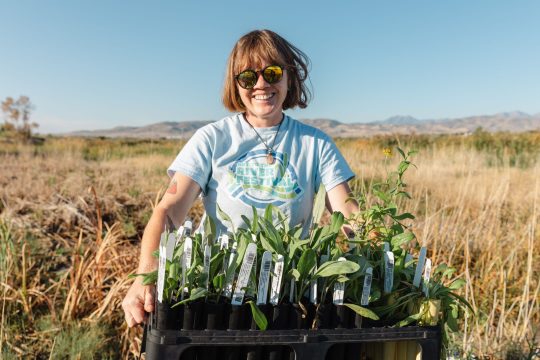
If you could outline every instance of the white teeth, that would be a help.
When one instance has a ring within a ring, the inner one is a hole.
[[[266,95],[256,95],[253,97],[257,100],[265,100],[269,99],[275,95],[273,94],[270,94]]]

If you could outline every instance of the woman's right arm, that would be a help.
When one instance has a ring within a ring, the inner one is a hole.
[[[191,178],[177,172],[173,177],[167,190],[160,202],[154,209],[151,217],[145,229],[141,244],[141,250],[139,264],[137,271],[138,274],[154,271],[157,267],[157,259],[151,255],[158,248],[161,235],[165,227],[167,216],[171,219],[177,228],[183,223],[188,212],[201,190],[199,185]],[[144,321],[145,313],[153,311],[154,305],[154,301],[153,286],[146,286],[142,284],[142,277],[138,276],[128,291],[122,303],[127,324],[131,327]]]

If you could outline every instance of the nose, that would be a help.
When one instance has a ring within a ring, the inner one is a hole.
[[[254,89],[262,89],[270,86],[270,84],[268,84],[262,75],[262,72],[260,71],[258,72],[257,73],[257,82],[254,87]]]

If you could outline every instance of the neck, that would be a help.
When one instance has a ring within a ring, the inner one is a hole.
[[[268,119],[264,118],[260,118],[253,115],[247,113],[243,113],[243,116],[245,120],[255,128],[264,128],[276,126],[280,124],[284,118],[285,114],[281,112],[282,113],[280,113],[274,117]]]

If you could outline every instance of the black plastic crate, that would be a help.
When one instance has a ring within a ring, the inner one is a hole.
[[[220,360],[230,359],[273,360],[289,360],[360,359],[360,354],[355,352],[359,345],[363,343],[376,343],[394,341],[415,341],[422,347],[422,356],[423,360],[440,359],[441,343],[440,327],[425,327],[381,328],[300,330],[269,330],[265,331],[253,330],[160,330],[152,328],[151,321],[145,330],[145,351],[147,360],[161,359]]]

